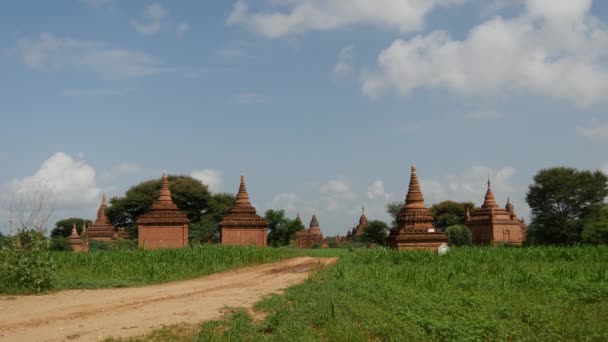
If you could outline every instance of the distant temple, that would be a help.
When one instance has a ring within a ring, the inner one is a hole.
[[[365,214],[365,210],[366,209],[362,208],[362,214],[359,220],[359,224],[354,227],[351,231],[349,231],[350,236],[354,238],[362,236],[366,227],[367,227],[368,222],[367,218]]]
[[[97,212],[97,217],[94,223],[89,226],[88,229],[84,228],[81,236],[96,240],[107,241],[115,240],[118,238],[122,238],[126,239],[129,238],[128,234],[122,229],[118,229],[111,224],[108,219],[106,215],[107,203],[105,194],[103,194],[101,204]]]
[[[296,233],[296,245],[300,248],[312,248],[316,243],[321,247],[325,244],[327,244],[323,237],[316,214],[313,213],[309,228],[305,230]]]
[[[148,249],[171,248],[180,248],[188,245],[188,227],[189,221],[186,214],[179,211],[178,207],[173,203],[166,172],[162,177],[160,193],[158,198],[153,204],[150,211],[140,216],[137,222],[138,226],[138,246]]]
[[[240,186],[235,201],[228,214],[225,216],[220,224],[221,230],[221,243],[228,245],[253,245],[263,247],[267,246],[267,238],[268,222],[264,218],[257,215],[256,210],[251,204],[249,198],[246,188],[244,176],[241,176]]]
[[[467,208],[467,214],[465,224],[471,231],[473,242],[477,244],[504,244],[521,246],[526,237],[526,226],[523,218],[518,219],[509,198],[504,209],[499,207],[491,188],[490,180],[488,180],[488,187],[482,207],[475,209],[470,213]]]
[[[432,215],[424,203],[424,199],[420,189],[420,185],[416,173],[416,167],[412,165],[409,187],[404,208],[399,212],[397,220],[398,225],[391,231],[387,240],[387,245],[391,248],[399,250],[425,250],[436,251],[440,245],[447,242],[447,236],[434,228]]]
[[[80,236],[79,235],[77,231],[76,224],[74,224],[72,230],[71,234],[67,239],[69,244],[75,252],[83,252],[85,253],[89,251],[89,248],[88,241],[84,239]],[[85,228],[83,228],[83,233],[85,232]]]

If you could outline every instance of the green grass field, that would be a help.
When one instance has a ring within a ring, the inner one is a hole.
[[[254,321],[245,310],[240,309],[218,321],[206,322],[200,328],[180,326],[167,327],[143,338],[147,340],[250,341],[267,340],[290,341],[357,341],[380,340],[394,341],[449,340],[542,340],[546,341],[567,340],[608,341],[608,247],[487,248],[456,248],[444,256],[422,253],[401,253],[379,249],[347,253],[334,266],[321,270],[304,283],[290,288],[282,295],[274,295],[258,303],[255,310],[267,316],[261,321]]]
[[[233,246],[207,245],[181,249],[174,249],[147,251],[143,250],[125,250],[93,252],[89,253],[57,252],[49,252],[47,256],[56,262],[57,268],[53,285],[53,290],[68,289],[123,287],[139,286],[198,277],[239,267],[272,262],[294,257],[306,255],[335,255],[346,251],[314,250],[305,251],[292,248],[264,248]],[[0,284],[0,294],[23,294],[23,290],[13,287],[9,284]]]

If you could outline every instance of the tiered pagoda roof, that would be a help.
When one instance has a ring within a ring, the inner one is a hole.
[[[188,224],[189,222],[186,214],[181,212],[175,204],[172,199],[166,172],[162,176],[161,186],[159,196],[152,206],[150,210],[144,214],[140,216],[137,222],[138,224],[155,225],[163,225]]]
[[[97,212],[97,217],[94,223],[90,225],[86,232],[86,236],[93,239],[111,239],[117,230],[109,221],[106,215],[107,204],[105,192],[102,197],[101,204]],[[83,231],[83,237],[85,234]]]
[[[411,171],[411,176],[407,195],[404,208],[399,213],[397,218],[398,228],[400,231],[419,232],[427,232],[434,229],[432,216],[429,209],[425,207],[423,195],[421,191],[419,181],[417,175],[416,166],[412,164]]]
[[[311,235],[322,236],[322,234],[318,220],[315,213],[314,215],[314,212],[311,220],[310,225],[308,230]]]
[[[220,224],[221,228],[242,228],[261,229],[265,229],[269,226],[267,220],[257,214],[255,208],[251,205],[246,188],[245,179],[243,175],[241,175],[239,190],[237,194],[235,202]]]

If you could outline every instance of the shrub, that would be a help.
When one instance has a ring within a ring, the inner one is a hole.
[[[10,245],[0,250],[0,291],[5,292],[32,292],[37,293],[45,291],[52,288],[55,276],[55,272],[56,266],[49,252],[50,241],[45,237],[43,232],[31,230],[26,230],[18,233]]]
[[[323,246],[318,242],[314,242],[316,243],[312,244],[311,248],[314,249],[319,249]]]
[[[448,244],[452,246],[464,246],[472,244],[472,236],[470,231],[467,226],[461,225],[453,225],[446,228],[446,233],[448,237]]]
[[[109,241],[101,241],[93,239],[89,239],[89,251],[93,252],[94,251],[108,251],[113,249],[113,243]]]
[[[67,238],[62,236],[58,236],[60,237],[54,237],[50,239],[50,250],[55,251],[72,251],[72,248],[68,242]]]

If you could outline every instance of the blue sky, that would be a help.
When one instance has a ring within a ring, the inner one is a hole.
[[[519,214],[528,216],[524,193],[538,169],[561,165],[608,171],[608,121],[606,98],[608,91],[608,3],[596,0],[426,0],[351,0],[185,1],[63,0],[45,8],[39,1],[5,1],[0,16],[0,116],[0,185],[2,202],[0,231],[7,232],[10,199],[45,184],[54,195],[55,211],[51,221],[68,216],[93,217],[102,192],[119,196],[131,185],[161,175],[163,170],[195,176],[211,184],[214,191],[236,192],[241,171],[246,175],[250,195],[259,212],[270,208],[285,209],[291,217],[299,210],[306,221],[316,211],[325,234],[345,233],[357,220],[364,205],[369,218],[388,220],[383,208],[387,201],[404,200],[411,164],[416,163],[427,205],[446,199],[482,201],[488,175],[502,206],[510,195]]]

